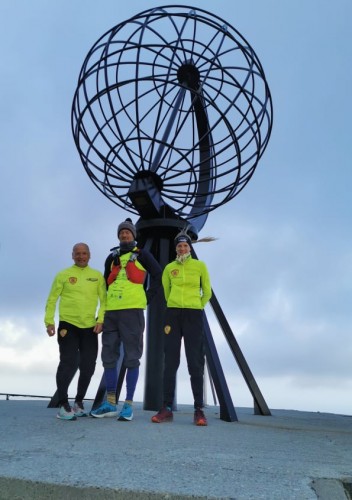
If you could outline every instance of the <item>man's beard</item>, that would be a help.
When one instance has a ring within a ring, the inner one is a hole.
[[[128,252],[132,251],[135,246],[136,246],[136,242],[134,240],[132,241],[126,242],[124,241],[120,242],[120,254],[128,253]]]

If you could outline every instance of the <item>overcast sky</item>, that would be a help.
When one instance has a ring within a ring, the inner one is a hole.
[[[210,214],[200,236],[214,235],[216,241],[196,245],[197,256],[207,263],[214,290],[269,408],[290,409],[352,414],[352,299],[351,172],[352,4],[350,0],[295,0],[254,0],[180,1],[176,4],[202,8],[221,16],[244,36],[255,50],[263,66],[273,99],[274,123],[270,142],[252,178],[243,191],[230,202]],[[92,45],[109,29],[145,9],[168,4],[146,0],[135,0],[131,2],[78,0],[60,2],[14,0],[0,3],[0,65],[1,81],[0,108],[0,279],[0,393],[50,395],[54,393],[58,351],[56,339],[47,337],[43,321],[45,302],[55,273],[72,264],[71,251],[74,242],[85,241],[91,246],[91,266],[101,270],[109,249],[117,243],[116,227],[129,214],[116,206],[96,189],[84,171],[71,132],[71,106],[81,65]],[[251,396],[209,307],[207,311],[235,407],[252,405]],[[178,398],[179,403],[193,402],[184,362],[179,371]],[[103,373],[98,359],[97,368],[87,397],[94,397]],[[135,399],[143,399],[143,370]],[[214,403],[209,391],[208,404]]]

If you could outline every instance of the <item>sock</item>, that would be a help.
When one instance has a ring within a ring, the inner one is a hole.
[[[114,392],[107,392],[107,401],[112,405],[116,406],[116,393]]]
[[[134,368],[129,368],[127,369],[126,380],[126,401],[131,402],[133,401],[134,394],[138,379],[139,375],[139,366]]]
[[[116,399],[117,377],[117,372],[116,368],[104,368],[104,374],[106,386],[107,394],[107,400],[110,404],[115,405],[116,405]]]

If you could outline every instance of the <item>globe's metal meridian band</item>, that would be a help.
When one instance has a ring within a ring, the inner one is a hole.
[[[136,179],[147,178],[160,195],[160,216],[168,206],[178,217],[195,222],[198,218],[198,230],[203,225],[207,214],[235,197],[248,183],[268,143],[272,125],[272,105],[270,93],[260,61],[252,48],[239,32],[219,17],[199,8],[171,5],[145,11],[117,25],[102,36],[91,48],[81,69],[72,107],[72,128],[75,141],[85,169],[92,181],[103,194],[120,207],[132,213],[139,213],[128,192]]]

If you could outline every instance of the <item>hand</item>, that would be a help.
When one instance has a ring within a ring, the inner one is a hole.
[[[93,331],[94,333],[99,334],[102,332],[103,328],[103,323],[97,323],[94,328]]]
[[[55,335],[55,325],[47,325],[46,329],[47,333],[50,337]]]

